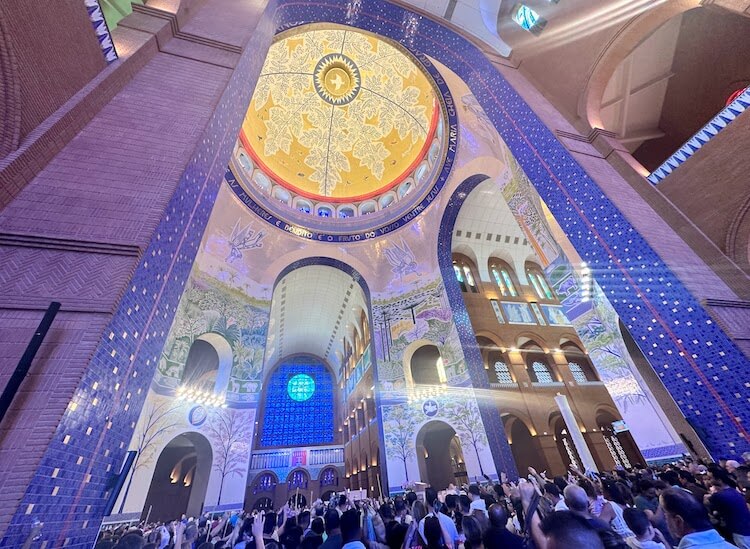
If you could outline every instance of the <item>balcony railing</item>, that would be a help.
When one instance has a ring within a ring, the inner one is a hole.
[[[344,449],[340,446],[334,447],[317,447],[298,449],[293,449],[262,450],[253,452],[251,460],[251,470],[290,468],[301,466],[344,465]]]

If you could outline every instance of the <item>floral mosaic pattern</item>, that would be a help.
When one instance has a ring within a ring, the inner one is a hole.
[[[243,129],[246,141],[267,166],[277,182],[290,184],[294,189],[324,197],[352,199],[386,187],[405,172],[418,157],[431,137],[438,104],[434,91],[423,73],[405,52],[368,34],[342,29],[327,29],[294,34],[274,44],[271,48],[258,83]],[[332,103],[335,97],[324,90],[330,82],[330,93],[351,91],[352,98],[341,104]],[[327,67],[338,72],[328,81],[322,73]]]

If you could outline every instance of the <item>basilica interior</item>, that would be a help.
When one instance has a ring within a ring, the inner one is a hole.
[[[610,471],[684,459],[736,459],[750,448],[750,184],[750,113],[750,2],[722,0],[499,0],[67,0],[54,6],[23,0],[0,5],[0,380],[4,387],[0,436],[0,546],[21,546],[37,516],[44,516],[43,547],[92,547],[103,524],[311,504],[343,492],[379,500],[426,484],[437,489],[527,475],[529,467],[557,476],[575,470]]]

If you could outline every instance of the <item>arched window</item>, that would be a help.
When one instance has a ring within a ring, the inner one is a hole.
[[[507,364],[505,361],[498,360],[494,362],[493,367],[496,379],[498,383],[503,384],[513,384],[514,382],[511,373]]]
[[[498,261],[492,261],[490,265],[490,272],[493,279],[503,297],[517,297],[518,293],[516,287],[512,270],[506,263]]]
[[[260,437],[260,447],[272,447],[321,445],[334,443],[334,419],[331,410],[334,404],[334,382],[332,374],[319,359],[309,356],[299,356],[284,361],[271,373],[266,383],[266,393]],[[309,418],[317,418],[312,423]]]
[[[526,358],[527,370],[532,382],[544,384],[548,384],[558,382],[554,377],[548,361],[542,349],[536,344],[531,342],[523,347],[527,351]]]
[[[565,357],[574,380],[577,383],[595,382],[599,380],[595,370],[592,365],[589,359],[582,349],[572,342],[566,342],[561,347],[565,355]]]
[[[586,375],[580,365],[574,362],[569,362],[568,365],[571,371],[573,378],[576,383],[585,383],[589,381],[586,376]]]
[[[288,488],[291,490],[298,488],[302,489],[306,489],[308,486],[308,477],[305,471],[300,470],[296,470],[291,473],[288,478]]]
[[[466,258],[460,256],[454,257],[453,264],[454,271],[457,280],[463,292],[479,293],[479,289],[473,271],[472,266]]]
[[[253,492],[256,493],[270,491],[274,488],[276,484],[276,480],[273,474],[269,473],[265,473],[260,475],[255,483]]]
[[[338,485],[338,476],[336,470],[332,468],[327,468],[321,473],[320,480],[320,487]]]
[[[526,263],[526,271],[527,277],[537,296],[541,299],[552,300],[556,298],[546,279],[540,267],[533,263]]]
[[[533,374],[532,378],[535,382],[542,383],[553,383],[554,381],[548,366],[543,362],[538,360],[534,360],[531,365],[532,370]]]

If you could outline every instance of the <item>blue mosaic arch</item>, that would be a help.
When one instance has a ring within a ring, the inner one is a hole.
[[[286,275],[295,270],[307,266],[318,265],[334,267],[348,274],[358,283],[364,294],[367,307],[366,314],[371,327],[373,326],[371,295],[369,287],[364,277],[353,267],[346,263],[334,258],[319,256],[299,259],[285,267],[276,278],[273,287],[274,291],[276,286]],[[378,422],[379,452],[379,463],[383,464],[387,463],[385,449],[384,434],[382,422]],[[372,345],[372,362],[373,380],[375,387],[379,385],[377,364],[381,357],[376,345]],[[382,486],[388,486],[387,467],[381,467],[380,471]],[[381,413],[381,402],[380,391],[374,391],[375,408]]]
[[[750,436],[744,426],[750,419],[746,385],[750,362],[597,186],[535,114],[473,44],[438,23],[381,0],[328,0],[324,1],[270,0],[265,14],[245,50],[152,237],[75,393],[81,404],[65,412],[0,544],[4,546],[22,546],[35,516],[44,516],[43,538],[51,546],[91,547],[97,534],[112,477],[120,469],[146,394],[236,141],[236,137],[273,32],[313,22],[332,22],[351,25],[388,37],[436,59],[464,79],[582,258],[589,263],[600,286],[687,418],[705,433],[704,441],[714,456],[739,454],[750,449]],[[381,462],[385,464],[381,442]]]
[[[461,207],[472,190],[478,185],[490,177],[478,174],[465,179],[457,188],[449,199],[440,224],[437,254],[443,282],[453,314],[453,319],[456,326],[473,387],[479,389],[490,389],[489,381],[462,293],[454,272],[451,249],[453,230]],[[478,405],[498,473],[503,471],[511,478],[518,478],[518,473],[500,414],[494,403],[479,399]]]

